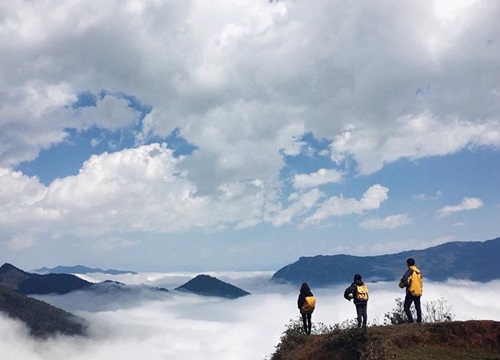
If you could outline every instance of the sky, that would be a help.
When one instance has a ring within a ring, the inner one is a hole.
[[[144,292],[129,292],[120,296],[113,294],[89,295],[79,291],[64,295],[50,295],[38,296],[43,300],[73,313],[87,320],[89,324],[89,336],[85,338],[65,337],[56,337],[41,341],[28,336],[26,328],[19,322],[0,315],[0,344],[4,359],[42,360],[85,359],[105,360],[116,357],[124,360],[149,359],[260,360],[269,359],[290,321],[299,319],[299,314],[296,303],[299,289],[285,285],[272,284],[268,280],[272,272],[212,272],[211,275],[250,291],[251,295],[234,300],[219,298],[211,298],[172,291],[168,293],[162,292],[153,296]],[[425,282],[422,300],[423,316],[427,314],[425,305],[444,300],[444,306],[454,316],[454,320],[491,320],[500,321],[500,299],[496,295],[500,289],[500,281],[496,280],[486,284],[467,281],[449,280],[442,283]],[[336,287],[311,289],[317,298],[317,305],[312,317],[314,327],[329,326],[353,320],[356,315],[354,304],[343,299],[343,290],[351,284],[347,283]],[[370,295],[368,307],[368,326],[384,324],[384,315],[396,307],[395,299],[404,297],[404,290],[399,289],[396,283],[368,283]],[[166,287],[170,290],[184,283],[197,273],[180,272],[176,273],[142,273],[135,275],[111,276],[112,280],[123,282],[132,287],[139,284]],[[105,274],[93,274],[87,280],[102,281],[111,277]]]
[[[38,1],[11,0],[0,5],[0,260],[27,270],[45,266],[74,265],[142,271],[276,270],[304,256],[338,254],[375,255],[429,247],[451,241],[481,241],[499,237],[500,199],[500,4],[497,0],[325,1],[213,0],[169,1],[110,0]]]

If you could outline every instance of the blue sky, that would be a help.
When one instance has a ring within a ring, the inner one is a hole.
[[[198,270],[276,270],[302,256],[344,253],[359,255],[391,253],[414,248],[423,248],[451,241],[485,240],[499,237],[500,199],[500,72],[499,5],[496,1],[452,0],[355,2],[237,1],[136,2],[131,1],[57,1],[35,2],[14,1],[1,5],[0,34],[2,55],[0,70],[0,260],[28,269],[46,266],[82,264],[145,271]]]

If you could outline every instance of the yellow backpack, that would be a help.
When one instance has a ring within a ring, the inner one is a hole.
[[[358,285],[356,285],[356,298],[361,301],[368,301],[369,297],[368,290],[367,286],[364,284],[360,286]]]
[[[316,300],[314,296],[307,296],[306,298],[305,296],[305,301],[303,305],[302,304],[301,312],[306,314],[310,314],[314,311],[316,302]]]
[[[410,276],[408,280],[409,284],[407,290],[408,291],[414,296],[422,296],[423,290],[423,286],[422,275],[419,269],[415,266],[410,266],[410,267],[413,271],[412,275]]]

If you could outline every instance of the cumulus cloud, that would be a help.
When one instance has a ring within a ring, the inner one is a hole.
[[[21,323],[0,315],[0,341],[3,357],[28,360],[97,359],[118,358],[128,360],[143,358],[154,360],[175,359],[262,359],[271,355],[290,319],[298,319],[299,314],[296,305],[299,289],[284,285],[277,285],[267,282],[271,274],[255,273],[213,273],[220,278],[229,279],[236,285],[246,284],[253,295],[235,300],[205,297],[173,292],[153,298],[136,293],[136,297],[127,301],[115,294],[78,298],[69,294],[61,296],[42,296],[43,300],[63,307],[86,319],[90,324],[90,337],[84,338],[57,337],[41,341],[30,338],[27,330]],[[487,284],[451,280],[443,283],[425,282],[424,303],[445,298],[457,320],[484,319],[500,321],[500,302],[495,295],[500,287],[500,282],[494,281]],[[355,317],[355,309],[351,302],[342,299],[343,290],[350,284],[350,279],[346,279],[346,284],[327,288],[312,288],[318,302],[312,319],[314,323],[333,325]],[[383,324],[384,314],[395,307],[395,299],[404,297],[404,291],[398,288],[396,283],[368,283],[371,295],[368,310],[369,324]],[[181,285],[191,274],[142,273],[135,275],[121,275],[111,279],[134,283],[143,282],[148,285]],[[491,300],[485,304],[484,296]],[[105,274],[94,274],[99,278]],[[475,295],[480,292],[480,298]]]
[[[331,183],[339,182],[342,178],[342,174],[338,170],[332,169],[326,169],[322,168],[316,172],[308,174],[298,174],[294,176],[293,180],[293,184],[294,188],[299,189],[305,189],[313,187],[317,187],[324,184]]]
[[[280,210],[277,215],[274,216],[272,220],[273,225],[278,226],[290,222],[295,215],[301,214],[314,207],[321,198],[325,195],[317,189],[313,189],[309,191],[302,194],[293,193],[289,198],[290,202],[288,206],[284,209]]]
[[[361,222],[360,221],[360,226],[365,229],[392,229],[410,224],[412,221],[408,214],[398,214],[396,215],[391,215],[384,218],[373,218],[367,219]]]
[[[255,218],[262,220],[262,210],[266,203],[265,189],[256,182],[225,183],[220,186],[217,194],[213,197],[198,195],[196,187],[179,168],[179,164],[184,159],[172,157],[172,152],[164,145],[154,144],[93,157],[86,162],[78,175],[55,180],[46,188],[35,178],[31,178],[4,168],[0,175],[0,180],[3,185],[0,209],[2,226],[14,227],[21,222],[31,222],[31,231],[44,231],[49,223],[53,231],[80,233],[106,233],[118,228],[129,231],[143,231],[174,232],[186,229],[215,227],[225,223],[234,225]],[[101,224],[97,228],[90,224]]]
[[[39,150],[64,140],[64,128],[81,128],[77,112],[53,122],[54,115],[75,101],[78,92],[89,91],[95,94],[102,90],[133,95],[153,109],[152,115],[144,124],[142,138],[158,135],[165,136],[177,127],[190,143],[198,144],[200,158],[215,159],[218,168],[225,169],[251,163],[260,175],[277,172],[281,165],[278,149],[293,147],[291,138],[310,130],[316,136],[330,139],[334,159],[351,157],[356,160],[362,173],[370,173],[397,159],[447,154],[468,146],[500,145],[495,68],[498,49],[488,45],[488,34],[497,33],[498,4],[474,2],[474,6],[444,6],[441,2],[413,2],[395,9],[391,3],[373,4],[366,0],[354,6],[343,6],[338,2],[325,2],[314,6],[290,2],[243,1],[220,6],[200,1],[192,3],[110,3],[78,1],[70,6],[56,2],[38,3],[14,1],[1,7],[9,26],[2,27],[3,47],[2,69],[4,82],[0,112],[2,126],[20,124],[37,136],[15,153],[2,151],[2,165],[11,165],[34,158]],[[123,117],[114,116],[95,118],[96,126],[113,129],[131,120],[126,113]],[[5,148],[14,149],[21,139],[2,135]],[[390,18],[388,9],[398,10],[398,20]],[[443,14],[450,16],[461,21],[452,23]],[[265,155],[255,158],[257,148]],[[272,146],[272,138],[281,140]],[[220,149],[212,149],[218,142]]]
[[[449,205],[442,208],[437,213],[440,218],[448,216],[453,213],[477,209],[483,207],[483,201],[479,198],[475,198],[473,197],[471,198],[465,197],[460,204],[456,205]]]
[[[396,127],[382,133],[373,128],[359,127],[353,126],[340,135],[331,143],[332,155],[333,160],[343,159],[353,155],[357,162],[361,174],[368,174],[380,170],[385,164],[390,163],[402,158],[415,159],[423,157],[450,154],[468,146],[497,145],[500,140],[499,121],[492,121],[486,120],[481,123],[462,120],[457,120],[445,123],[428,115],[420,115],[416,116],[406,116],[402,118],[396,119]]]
[[[207,231],[216,231],[227,228],[241,229],[269,222],[278,227],[291,222],[293,218],[308,216],[306,223],[321,221],[331,216],[357,214],[378,208],[387,198],[388,189],[380,185],[370,187],[360,200],[332,197],[323,202],[319,201],[326,196],[316,188],[300,194],[292,193],[285,204],[281,205],[275,193],[278,188],[266,186],[259,180],[220,183],[216,193],[202,195],[181,164],[186,157],[174,157],[172,151],[164,144],[154,144],[93,156],[83,164],[79,174],[56,180],[46,187],[35,177],[31,177],[3,168],[0,173],[1,193],[0,211],[1,217],[0,222],[6,230],[14,230],[22,224],[30,224],[22,238],[14,237],[8,241],[12,249],[21,249],[35,244],[36,235],[49,232],[54,236],[73,234],[83,238],[87,235],[108,235],[108,240],[90,245],[96,251],[137,245],[137,241],[125,234],[139,231],[151,231],[159,233],[172,233],[196,229]],[[302,179],[302,185],[337,179],[337,173],[333,171],[320,180]],[[120,229],[122,235],[112,234],[116,229]]]
[[[500,3],[473,1],[456,6],[444,0],[395,4],[391,1],[362,0],[350,5],[340,1],[301,2],[252,0],[218,3],[202,0],[183,2],[157,2],[78,0],[69,3],[51,0],[42,2],[14,0],[1,4],[0,52],[0,181],[7,186],[0,190],[0,223],[4,232],[2,241],[19,250],[43,233],[47,239],[60,239],[65,235],[111,234],[108,248],[132,246],[131,232],[157,235],[203,230],[244,229],[265,223],[277,226],[293,223],[317,224],[332,216],[359,214],[379,208],[387,198],[385,187],[373,188],[359,200],[329,193],[322,196],[314,187],[338,182],[342,176],[371,174],[400,159],[414,160],[482,147],[500,147],[500,114],[498,61],[500,53],[492,34],[500,33]],[[46,186],[37,178],[15,171],[42,153],[68,141],[71,134],[83,134],[90,129],[99,129],[88,141],[93,146],[110,141],[101,135],[112,131],[129,139],[135,144],[109,142],[109,152],[88,157],[77,175],[61,177]],[[324,142],[321,165],[302,168],[295,177],[283,179],[289,160],[309,152],[304,133]],[[174,132],[195,149],[188,156],[177,156],[162,144]],[[80,105],[81,93],[97,99],[92,106]],[[301,195],[289,195],[282,184],[292,183]],[[149,111],[140,111],[137,104],[143,104]]]
[[[332,216],[340,216],[352,214],[360,214],[368,210],[373,210],[379,208],[382,202],[388,199],[388,194],[389,189],[382,186],[382,185],[377,184],[372,186],[365,192],[360,200],[349,198],[337,197],[335,196],[330,198],[323,202],[315,212],[304,221],[307,223],[316,223],[326,219]]]

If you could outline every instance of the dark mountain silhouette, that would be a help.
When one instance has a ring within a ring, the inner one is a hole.
[[[306,282],[313,286],[325,286],[349,282],[356,273],[362,274],[365,281],[394,281],[400,279],[406,268],[406,259],[410,257],[415,258],[417,265],[421,270],[425,279],[436,281],[444,281],[449,278],[464,279],[475,281],[486,282],[500,278],[498,254],[500,254],[500,237],[492,240],[481,242],[477,241],[465,242],[451,242],[422,250],[413,250],[392,254],[376,256],[326,255],[320,255],[312,257],[302,257],[296,262],[288,265],[277,271],[272,277],[273,281],[297,284]]]
[[[30,330],[31,335],[44,338],[49,336],[58,334],[71,335],[85,335],[86,331],[86,325],[83,319],[77,317],[65,311],[41,301],[24,296],[4,285],[0,285],[0,311],[12,318],[20,320],[26,324]]]
[[[74,275],[68,274],[45,274],[47,275],[34,274],[23,271],[10,264],[6,263],[0,267],[0,284],[4,285],[24,295],[35,294],[48,294],[52,293],[61,294],[65,294],[72,291],[84,289],[89,287],[93,284]]]
[[[43,275],[30,273],[24,271],[10,264],[6,263],[0,269],[0,284],[4,285],[22,294],[27,295],[66,294],[73,291],[80,290],[92,292],[96,294],[103,294],[105,293],[118,295],[130,293],[138,291],[142,288],[147,290],[169,292],[166,288],[141,286],[130,286],[114,281],[108,280],[97,283],[91,283],[71,274],[54,274],[52,273]]]
[[[207,275],[202,274],[197,276],[189,281],[183,285],[176,288],[175,290],[184,291],[206,296],[212,296],[228,298],[233,299],[244,296],[249,295],[250,293],[237,287],[230,284],[224,282],[214,277]]]
[[[41,267],[43,268],[33,270],[34,273],[43,274],[55,273],[58,274],[78,274],[99,273],[103,273],[111,275],[132,274],[137,274],[137,272],[132,271],[128,271],[118,270],[112,269],[104,270],[100,268],[92,268],[81,265],[77,265],[75,266],[57,266],[53,268]]]
[[[354,329],[334,330],[325,334],[307,336],[301,333],[285,332],[276,348],[275,353],[271,355],[270,360],[334,360],[357,359],[383,360],[390,359],[409,360],[448,359],[459,360],[482,359],[500,359],[500,322],[488,320],[465,321],[413,324],[406,324],[386,326],[375,326],[362,329]]]

